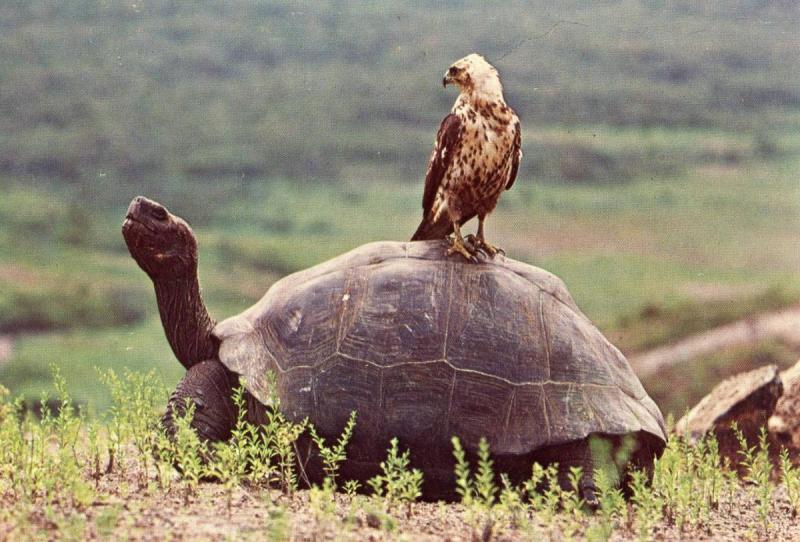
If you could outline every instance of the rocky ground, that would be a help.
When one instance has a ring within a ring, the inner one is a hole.
[[[335,504],[313,492],[299,491],[292,498],[259,489],[236,488],[230,498],[220,484],[201,484],[194,494],[187,494],[184,487],[165,492],[152,486],[141,490],[135,474],[126,476],[111,476],[97,483],[98,498],[88,506],[71,508],[23,505],[5,500],[2,505],[8,515],[9,507],[27,506],[25,513],[12,520],[0,514],[0,540],[47,539],[102,540],[209,540],[254,539],[265,540],[438,540],[462,541],[485,540],[530,540],[605,539],[596,530],[602,523],[600,516],[587,513],[575,518],[561,514],[549,520],[541,517],[513,518],[497,513],[498,518],[493,524],[484,516],[459,504],[427,503],[395,506],[386,511],[384,502],[361,496],[336,495]],[[724,497],[705,525],[680,527],[669,521],[663,521],[652,531],[652,540],[800,540],[800,522],[793,516],[783,488],[779,487],[772,496],[768,530],[764,530],[757,508],[757,500],[750,488],[743,486]],[[638,539],[627,517],[614,521],[615,528],[609,540],[625,541]]]

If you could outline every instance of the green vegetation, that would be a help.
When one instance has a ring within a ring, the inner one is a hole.
[[[773,469],[769,453],[768,436],[766,428],[762,427],[760,432],[758,446],[750,446],[741,431],[734,427],[740,448],[739,452],[741,456],[741,466],[744,470],[744,480],[753,486],[756,493],[758,515],[761,527],[764,531],[768,533],[771,508],[774,488],[772,486],[771,480]]]
[[[380,464],[382,473],[368,480],[368,484],[376,496],[385,498],[387,504],[414,502],[422,495],[423,473],[418,469],[410,468],[410,450],[399,453],[399,443],[397,438],[393,438],[390,442],[387,459]]]
[[[731,299],[711,299],[704,302],[686,300],[662,307],[656,303],[647,304],[635,315],[626,315],[620,318],[618,325],[624,332],[624,336],[617,346],[626,351],[641,351],[656,346],[666,344],[676,339],[739,320],[752,315],[773,311],[793,305],[800,296],[797,291],[791,291],[785,287],[773,286],[763,291],[748,295],[745,291],[738,297]]]
[[[170,388],[181,374],[160,329],[150,284],[129,258],[118,230],[127,204],[138,193],[158,199],[191,223],[199,236],[203,294],[214,317],[223,318],[250,306],[277,279],[371,240],[406,240],[418,221],[422,179],[436,128],[455,97],[437,84],[447,64],[470,51],[481,51],[500,68],[509,102],[521,113],[525,156],[519,178],[488,223],[488,235],[512,257],[545,267],[564,279],[583,311],[628,354],[755,312],[797,303],[799,292],[800,199],[795,175],[800,167],[800,66],[792,39],[800,17],[792,3],[739,0],[711,6],[653,0],[606,2],[506,2],[501,9],[478,2],[322,2],[300,5],[209,0],[192,4],[82,0],[68,3],[5,1],[0,7],[0,193],[0,334],[14,339],[10,354],[0,353],[0,382],[33,405],[42,391],[54,392],[49,365],[59,365],[73,398],[92,418],[114,404],[108,389],[98,386],[95,367],[157,372]],[[676,412],[713,383],[714,371],[706,371],[696,389],[667,407]],[[797,356],[797,348],[781,345],[781,359]]]
[[[647,379],[645,383],[651,396],[658,404],[665,416],[671,412],[677,419],[703,398],[714,384],[734,375],[766,365],[775,364],[783,371],[794,365],[799,358],[796,348],[779,340],[771,339],[751,345],[733,347],[669,367],[663,368]]]
[[[235,393],[240,412],[231,440],[211,446],[199,440],[191,427],[192,406],[176,417],[175,437],[167,438],[158,423],[167,394],[154,375],[105,373],[104,379],[114,395],[114,406],[103,420],[88,421],[83,411],[74,409],[62,376],[55,369],[56,409],[50,410],[44,397],[42,418],[23,413],[20,400],[11,400],[6,389],[0,388],[0,508],[0,531],[15,539],[61,538],[78,539],[100,531],[109,537],[129,530],[134,525],[120,513],[119,498],[134,512],[156,505],[165,519],[207,506],[206,513],[194,512],[195,529],[219,520],[213,489],[227,502],[226,534],[237,533],[233,504],[248,507],[242,498],[263,503],[265,524],[250,516],[246,533],[284,541],[289,530],[304,529],[305,536],[349,538],[370,528],[388,537],[408,532],[408,522],[438,506],[440,513],[450,514],[450,531],[485,539],[523,539],[528,537],[651,540],[668,532],[685,538],[707,531],[735,509],[742,515],[753,502],[752,514],[736,527],[753,530],[749,535],[763,539],[786,535],[786,526],[797,511],[798,472],[784,451],[780,457],[780,478],[774,479],[765,432],[755,446],[741,439],[743,481],[720,454],[716,440],[708,437],[692,446],[674,435],[650,476],[638,470],[631,473],[628,504],[609,472],[599,468],[594,474],[598,500],[596,511],[587,508],[578,491],[581,469],[572,469],[567,489],[556,483],[556,466],[533,463],[530,478],[517,487],[494,469],[489,446],[484,439],[477,452],[477,468],[473,473],[457,438],[453,441],[456,464],[454,478],[459,488],[461,503],[430,505],[416,503],[424,480],[420,472],[410,467],[408,450],[401,453],[397,439],[391,441],[382,474],[369,482],[373,495],[335,494],[334,473],[347,458],[346,447],[356,423],[353,415],[334,447],[320,446],[328,475],[323,486],[297,492],[297,470],[294,456],[285,464],[282,450],[293,445],[309,425],[295,425],[276,413],[264,426],[254,426],[244,419],[242,387]],[[173,522],[157,520],[147,528],[149,535],[169,535]],[[308,502],[309,522],[297,506]],[[215,478],[220,484],[208,484],[207,478]],[[339,485],[353,488],[352,480]],[[447,532],[440,526],[432,534]]]
[[[0,106],[0,171],[15,175],[31,174],[109,189],[118,181],[169,200],[195,191],[181,179],[288,177],[349,180],[388,175],[404,178],[421,175],[435,127],[452,98],[437,87],[442,72],[453,60],[478,49],[499,65],[512,103],[529,126],[547,124],[710,128],[760,133],[756,150],[763,155],[779,152],[782,146],[771,139],[770,129],[794,126],[800,101],[797,56],[791,39],[799,17],[792,4],[738,0],[714,6],[642,0],[586,4],[578,0],[561,2],[557,11],[546,1],[506,3],[501,10],[475,1],[456,4],[429,2],[319,2],[308,5],[211,0],[198,4],[143,2],[130,4],[83,0],[63,5],[40,1],[4,3],[2,33],[4,96]],[[564,153],[565,160],[527,159],[523,177],[563,177],[580,181],[660,170],[659,150],[639,147],[645,162],[586,145],[537,144],[535,137],[528,140],[527,157]],[[695,151],[734,162],[742,158],[735,150]],[[676,152],[669,162],[680,163],[686,156]],[[111,192],[102,189],[93,197],[110,198]]]
[[[350,416],[340,436],[335,445],[331,446],[326,445],[325,439],[319,435],[313,425],[309,425],[308,430],[313,442],[317,447],[318,451],[323,463],[323,470],[325,474],[325,485],[334,490],[338,488],[336,479],[342,462],[346,459],[346,448],[352,436],[356,422],[356,412],[352,411]]]
[[[779,460],[781,476],[786,489],[786,493],[792,510],[792,515],[796,517],[800,511],[800,468],[794,466],[790,459],[788,451],[785,448],[780,451]]]

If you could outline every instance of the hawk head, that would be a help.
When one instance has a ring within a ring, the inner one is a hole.
[[[502,98],[502,86],[497,70],[481,55],[473,53],[453,63],[444,75],[442,82],[444,87],[451,83],[457,85],[462,93],[477,94]]]

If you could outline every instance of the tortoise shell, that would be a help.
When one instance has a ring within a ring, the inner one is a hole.
[[[275,371],[282,411],[293,420],[308,417],[322,435],[338,436],[352,410],[357,411],[357,424],[347,461],[375,465],[384,458],[389,439],[395,436],[430,465],[450,463],[452,435],[458,435],[467,449],[475,449],[481,436],[487,439],[494,454],[524,456],[539,449],[585,439],[594,433],[614,436],[633,435],[654,449],[664,448],[665,430],[663,418],[622,355],[579,310],[562,281],[547,271],[501,256],[471,264],[456,256],[446,257],[446,241],[409,242],[381,242],[368,244],[321,264],[281,279],[251,308],[218,324],[213,332],[220,340],[219,360],[231,370],[244,376],[246,389],[265,405],[269,399],[266,372]]]

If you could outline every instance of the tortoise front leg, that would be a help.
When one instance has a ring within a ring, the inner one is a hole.
[[[238,384],[238,378],[228,370],[218,360],[206,360],[192,366],[180,382],[168,401],[167,410],[162,419],[162,423],[169,435],[174,437],[176,430],[174,417],[185,415],[187,407],[187,400],[195,405],[194,415],[191,424],[201,439],[212,442],[229,440],[236,420],[236,408],[232,399],[233,388]]]

